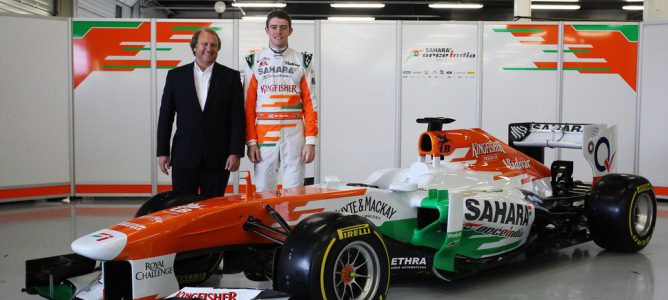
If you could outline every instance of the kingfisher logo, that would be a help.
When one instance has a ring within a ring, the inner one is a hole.
[[[495,153],[505,153],[505,151],[503,147],[500,142],[485,142],[487,143],[480,144],[476,143],[472,143],[471,146],[472,151],[475,158],[480,157],[478,156],[483,155]]]
[[[111,234],[102,232],[102,233],[92,235],[93,238],[96,238],[96,242],[100,242],[109,239],[113,238],[115,237]]]
[[[599,172],[611,172],[613,163],[617,151],[611,153],[611,149],[609,141],[606,137],[601,137],[597,142],[594,151],[594,160],[596,168]],[[599,150],[604,149],[600,147],[602,146],[606,149],[603,152],[605,156],[602,156]],[[601,158],[605,157],[601,165]]]
[[[275,84],[271,85],[262,85],[260,86],[261,92],[262,94],[280,92],[285,92],[297,94],[298,93],[297,89],[297,85],[283,84]]]

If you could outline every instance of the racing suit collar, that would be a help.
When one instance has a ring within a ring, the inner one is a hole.
[[[270,50],[276,54],[281,54],[285,52],[288,49],[289,45],[286,45],[286,47],[277,49],[272,48],[271,44],[269,44],[268,47]]]

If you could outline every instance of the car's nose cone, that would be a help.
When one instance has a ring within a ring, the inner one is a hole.
[[[118,256],[125,247],[127,243],[127,237],[124,233],[113,230],[103,229],[80,238],[74,241],[71,245],[72,250],[76,253],[89,258],[97,260],[111,260]]]

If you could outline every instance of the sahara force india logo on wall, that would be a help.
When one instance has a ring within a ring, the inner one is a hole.
[[[474,59],[476,56],[476,54],[469,51],[458,51],[451,47],[427,47],[425,48],[415,49],[411,49],[408,56],[405,61],[407,61],[412,58],[435,58],[458,59]]]

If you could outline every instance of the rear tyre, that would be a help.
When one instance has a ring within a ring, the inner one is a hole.
[[[308,218],[297,225],[282,247],[273,279],[276,289],[292,294],[299,299],[377,299],[386,297],[389,285],[389,257],[386,245],[381,235],[373,224],[363,217],[353,215],[345,216],[334,213],[323,213]]]
[[[650,241],[654,230],[656,219],[656,199],[651,185],[648,180],[640,176],[621,174],[610,174],[603,177],[593,190],[587,204],[589,229],[596,244],[608,250],[622,252],[636,252],[644,248]]]
[[[191,285],[197,285],[207,280],[217,269],[223,257],[223,252],[214,252],[194,256],[181,253],[176,254],[174,265],[174,272],[180,287]],[[154,196],[142,205],[138,210],[134,217],[139,217],[162,210],[199,201],[206,200],[202,197],[195,194],[182,194],[171,191],[167,191]]]

